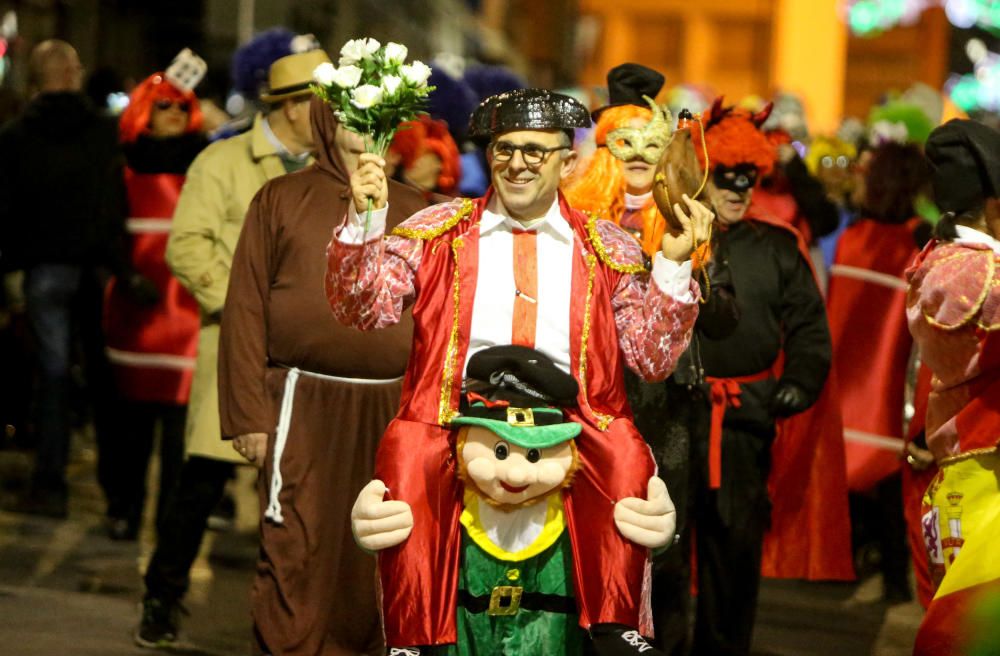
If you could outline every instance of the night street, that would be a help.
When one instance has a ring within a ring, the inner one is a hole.
[[[76,447],[69,475],[72,486],[70,520],[59,521],[0,511],[0,635],[5,643],[2,652],[11,656],[50,656],[54,654],[109,656],[149,653],[132,645],[131,634],[138,620],[141,583],[138,566],[149,549],[150,527],[145,527],[139,543],[109,541],[102,523],[102,502],[94,474],[92,449]],[[916,603],[890,607],[869,600],[879,591],[878,581],[870,580],[863,585],[765,581],[762,587],[754,654],[761,656],[841,655],[908,656],[921,613]],[[184,649],[173,653],[200,655],[248,654],[248,596],[257,538],[248,525],[253,517],[242,511],[236,524],[243,529],[227,533],[208,532],[212,545],[209,569],[196,562],[193,584],[185,605],[191,615],[183,619]],[[22,451],[0,450],[0,479],[6,482],[1,501],[6,508],[27,468],[27,457]],[[237,480],[240,501],[251,502],[248,480]]]

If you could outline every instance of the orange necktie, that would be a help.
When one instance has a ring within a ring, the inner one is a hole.
[[[534,348],[537,314],[537,232],[514,228],[513,267],[516,290],[513,311],[511,343]]]

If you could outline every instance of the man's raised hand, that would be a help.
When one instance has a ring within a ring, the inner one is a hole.
[[[691,199],[685,194],[682,199],[687,207],[686,213],[681,203],[674,203],[674,215],[682,225],[681,232],[672,235],[669,230],[664,234],[661,244],[661,251],[664,257],[678,263],[682,263],[688,259],[695,248],[709,239],[711,235],[711,224],[715,217],[714,213],[699,202]]]
[[[387,205],[388,185],[384,169],[385,165],[384,159],[372,153],[364,153],[359,156],[358,167],[350,176],[350,186],[356,212],[361,215],[367,212],[369,199],[373,200],[373,209],[381,209]]]

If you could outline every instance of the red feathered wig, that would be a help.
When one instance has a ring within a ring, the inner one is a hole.
[[[435,120],[423,114],[419,119],[401,124],[390,146],[390,150],[400,156],[402,169],[407,169],[422,155],[429,151],[437,155],[441,162],[441,169],[436,186],[436,191],[446,195],[455,193],[461,174],[460,155],[456,144],[449,132],[446,124],[442,121]]]
[[[131,143],[137,140],[140,135],[148,134],[151,114],[154,102],[163,99],[189,103],[187,133],[199,131],[202,127],[203,117],[196,95],[191,91],[185,92],[178,89],[165,78],[162,72],[152,74],[133,89],[127,106],[120,117],[119,124],[119,135],[122,143]]]
[[[776,158],[775,146],[759,128],[769,116],[772,107],[769,103],[761,112],[754,113],[742,108],[733,107],[723,108],[721,95],[707,111],[702,114],[710,169],[714,169],[718,165],[732,167],[742,164],[751,164],[757,168],[760,178],[766,177],[773,169]],[[700,158],[704,158],[701,131],[696,125],[692,130],[693,145]]]

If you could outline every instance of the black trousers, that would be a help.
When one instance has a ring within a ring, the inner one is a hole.
[[[232,475],[234,467],[232,463],[192,456],[182,466],[177,485],[166,509],[166,514],[161,518],[158,542],[145,576],[146,596],[170,602],[179,601],[188,590],[190,570],[199,550],[204,534],[208,517],[223,495],[226,483]]]
[[[678,385],[670,380],[659,384],[647,384],[626,376],[626,387],[638,428],[650,445],[676,508],[680,541],[655,559],[653,572],[652,605],[655,634],[654,643],[669,656],[749,654],[759,587],[763,535],[769,524],[768,480],[771,437],[727,427],[723,436],[723,484],[721,490],[708,489],[708,438],[712,411],[705,388],[695,385]],[[695,553],[698,571],[693,642],[690,629],[692,549]]]
[[[186,406],[145,402],[121,401],[116,422],[114,443],[100,456],[106,467],[115,474],[106,476],[109,518],[126,519],[132,527],[139,527],[145,502],[148,466],[152,452],[157,424],[161,425],[160,450],[160,470],[156,520],[159,533],[166,514],[168,501],[176,485],[183,464]]]

